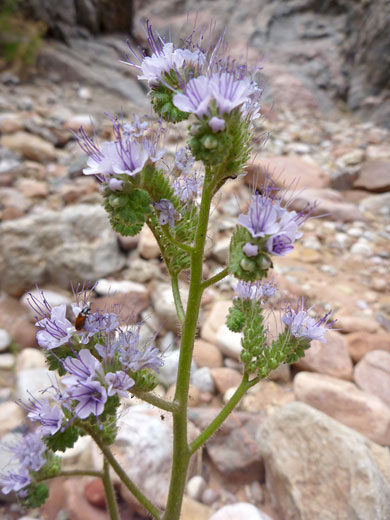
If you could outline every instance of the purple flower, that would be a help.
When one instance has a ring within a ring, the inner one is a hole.
[[[178,178],[174,180],[172,184],[174,191],[175,195],[179,197],[180,201],[183,203],[189,202],[199,195],[202,185],[203,181],[195,172],[192,176],[187,175]]]
[[[107,382],[108,386],[107,392],[108,396],[112,396],[116,394],[122,397],[127,397],[128,395],[127,390],[131,388],[136,382],[131,378],[123,371],[117,371],[116,373],[108,372],[105,376],[105,381]]]
[[[268,282],[263,282],[257,281],[253,283],[249,282],[239,281],[234,289],[237,293],[237,297],[244,300],[248,300],[257,301],[266,297],[271,297],[275,294],[276,290],[275,284],[270,281]]]
[[[135,330],[121,331],[119,334],[119,339],[117,343],[117,350],[120,361],[126,369],[135,372],[145,368],[149,368],[157,372],[159,368],[163,364],[159,350],[156,347],[148,346],[142,349],[138,349],[139,343],[140,323]]]
[[[18,472],[12,471],[7,474],[2,474],[0,477],[0,483],[1,489],[4,494],[7,494],[13,491],[18,492],[28,486],[31,482],[31,478],[27,469],[23,467],[20,467]]]
[[[246,256],[249,257],[254,257],[258,255],[259,254],[259,250],[257,245],[254,245],[248,242],[243,246],[243,251]]]
[[[127,137],[131,137],[135,138],[144,136],[145,131],[148,129],[149,124],[146,120],[142,122],[139,117],[134,113],[132,123],[123,123],[123,134]]]
[[[37,336],[38,344],[43,348],[50,350],[55,348],[68,342],[75,331],[73,325],[66,317],[66,304],[62,304],[53,308],[50,305],[47,301],[42,290],[41,293],[41,300],[40,300],[29,292],[28,302],[32,309],[37,313],[35,317],[37,321],[35,325],[43,330],[38,331]]]
[[[172,228],[174,227],[175,221],[180,220],[181,216],[175,209],[172,203],[167,199],[162,199],[158,202],[152,204],[159,212],[159,224],[163,226],[167,224]]]
[[[208,115],[209,108],[209,104],[212,98],[212,93],[210,87],[210,79],[207,77],[202,75],[189,80],[187,84],[185,85],[183,93],[178,93],[173,96],[173,104],[180,110],[194,114],[201,118],[205,115]]]
[[[221,72],[213,74],[210,79],[210,88],[217,105],[218,110],[220,114],[230,113],[233,109],[249,101],[249,96],[253,93],[255,85],[248,77],[237,77],[237,73],[233,72]]]
[[[100,334],[104,333],[107,334],[115,330],[119,326],[119,322],[117,314],[113,313],[107,313],[99,310],[93,313],[89,313],[86,318],[84,325],[84,333],[86,333],[84,339],[81,341],[84,343],[88,343],[89,339],[95,334]]]
[[[226,123],[224,119],[213,116],[208,123],[213,132],[216,133],[224,130],[226,126]]]
[[[175,159],[175,165],[178,170],[184,175],[190,174],[194,165],[195,160],[191,154],[189,147],[182,147],[176,152]]]
[[[60,429],[62,422],[64,416],[59,406],[56,405],[51,407],[48,399],[38,400],[32,396],[28,404],[21,402],[21,406],[28,412],[27,417],[33,422],[40,422],[41,425],[40,430],[43,436],[52,435]]]
[[[62,363],[63,368],[70,374],[62,377],[62,383],[68,386],[76,385],[81,381],[87,381],[93,378],[97,372],[101,372],[102,368],[101,363],[92,355],[88,349],[83,349],[78,353],[77,357],[68,356]]]
[[[46,447],[42,440],[41,434],[38,430],[37,432],[27,434],[13,447],[10,448],[12,452],[23,468],[35,471],[39,471],[46,461],[44,455]]]
[[[268,235],[273,235],[280,230],[280,225],[278,221],[278,213],[272,199],[265,195],[256,194],[252,196],[252,201],[249,207],[248,214],[240,214],[237,221],[248,230],[254,238],[264,237]]]
[[[282,318],[283,323],[285,323],[293,336],[298,339],[303,338],[310,340],[317,340],[323,343],[327,342],[324,337],[326,330],[330,328],[333,322],[329,322],[329,318],[331,314],[331,311],[323,316],[323,317],[317,320],[309,316],[308,311],[304,309],[303,298],[295,310],[290,307],[286,310]]]
[[[79,401],[73,412],[81,419],[85,419],[92,414],[97,418],[104,410],[104,406],[107,400],[107,394],[106,390],[99,382],[94,380],[83,381],[79,380],[77,385],[71,387],[68,391],[70,397],[75,400]]]

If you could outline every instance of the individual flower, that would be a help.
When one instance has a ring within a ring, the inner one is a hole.
[[[200,118],[209,114],[209,105],[212,98],[212,92],[210,86],[210,79],[206,76],[202,75],[189,80],[187,84],[183,87],[185,91],[177,93],[173,96],[173,103],[180,111],[187,112],[194,114]]]
[[[210,79],[209,88],[210,88],[217,106],[219,114],[230,113],[235,108],[249,101],[249,97],[253,92],[255,85],[248,77],[237,76],[234,70],[230,72],[218,72],[213,74]]]
[[[85,419],[92,414],[97,418],[104,410],[104,406],[107,400],[107,393],[105,388],[96,380],[91,380],[83,381],[79,380],[76,384],[68,389],[68,393],[70,398],[78,401],[78,403],[74,409],[74,413],[81,419]]]
[[[200,193],[203,182],[203,180],[196,172],[192,175],[186,175],[175,179],[172,184],[174,190],[174,194],[179,197],[180,201],[184,204],[192,200],[197,197]]]
[[[276,234],[280,229],[280,225],[278,219],[278,213],[272,199],[268,195],[254,194],[247,214],[240,214],[238,218],[239,224],[245,227],[251,234],[253,238],[263,237]]]
[[[257,245],[254,245],[248,242],[243,246],[243,251],[246,256],[249,257],[254,257],[258,255],[259,253],[259,249]]]
[[[123,371],[118,371],[114,373],[110,372],[105,374],[105,380],[108,385],[107,392],[108,396],[112,396],[116,394],[121,397],[128,397],[128,391],[136,382]]]
[[[123,134],[127,137],[131,137],[135,138],[144,136],[145,132],[148,128],[149,124],[146,120],[142,121],[137,114],[133,114],[133,123],[125,123],[122,125],[123,129]]]
[[[225,130],[226,124],[225,120],[224,119],[213,116],[208,123],[213,132],[216,133]]]
[[[37,334],[37,342],[43,349],[51,350],[59,346],[69,342],[75,330],[71,322],[66,317],[66,303],[52,308],[45,297],[42,290],[40,293],[41,298],[39,299],[31,293],[28,293],[27,301],[36,314],[36,326],[42,328]]]
[[[117,350],[120,362],[121,362],[125,369],[135,372],[145,368],[149,368],[157,372],[159,368],[163,364],[159,350],[155,347],[151,346],[139,347],[140,323],[134,330],[120,331],[117,343]]]
[[[63,368],[69,373],[62,378],[62,383],[68,386],[76,385],[82,381],[88,381],[95,377],[96,373],[101,371],[102,369],[101,363],[91,353],[88,349],[82,349],[77,355],[77,357],[68,356],[62,363]]]
[[[308,315],[308,310],[304,309],[303,298],[298,304],[296,310],[292,309],[291,307],[287,308],[282,318],[283,323],[286,324],[289,330],[294,337],[298,339],[302,338],[310,340],[317,340],[323,343],[326,343],[325,336],[326,330],[329,329],[334,322],[329,321],[331,311],[326,314],[321,318],[317,320]]]
[[[173,70],[178,72],[185,67],[191,70],[197,67],[201,67],[205,61],[206,57],[204,53],[198,48],[192,47],[190,39],[186,39],[187,48],[175,48],[174,44],[170,42],[166,42],[160,35],[154,34],[151,26],[147,20],[146,25],[147,40],[151,51],[151,56],[146,56],[143,51],[135,51],[130,44],[128,45],[132,56],[127,58],[123,63],[133,66],[142,73],[136,77],[142,80],[147,80],[151,87],[158,85],[163,78],[165,73],[169,73]]]
[[[178,213],[172,203],[167,199],[162,199],[158,202],[152,204],[159,212],[159,224],[163,226],[164,225],[169,224],[170,227],[173,228],[175,224],[175,221],[180,220],[181,216],[179,212]]]
[[[186,175],[190,174],[194,165],[195,160],[191,154],[189,147],[182,147],[177,150],[175,157],[175,166],[181,174]]]
[[[11,471],[5,474],[0,475],[0,484],[2,493],[7,494],[13,491],[18,493],[25,488],[31,483],[31,478],[27,469],[23,467],[19,467],[19,471]]]
[[[39,400],[31,396],[28,404],[24,403],[20,401],[21,406],[28,412],[27,415],[28,419],[34,422],[39,422],[41,426],[39,429],[43,436],[53,435],[60,429],[64,416],[59,406],[57,405],[51,406],[49,400],[45,398],[46,399]]]
[[[271,297],[275,294],[276,290],[276,285],[272,281],[264,282],[257,281],[253,283],[249,282],[245,282],[240,280],[234,288],[237,294],[236,298],[240,298],[243,300],[248,300],[257,301],[262,299],[266,297]]]

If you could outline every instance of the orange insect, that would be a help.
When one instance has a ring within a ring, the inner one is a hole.
[[[86,318],[89,313],[91,309],[89,304],[87,304],[81,311],[76,318],[75,323],[75,329],[79,331],[83,329],[86,319]]]

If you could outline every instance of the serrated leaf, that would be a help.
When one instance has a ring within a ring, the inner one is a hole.
[[[44,440],[49,449],[54,452],[59,451],[63,452],[67,449],[73,447],[79,436],[79,431],[77,427],[73,425],[66,427],[63,432],[60,430],[53,435],[45,438]]]

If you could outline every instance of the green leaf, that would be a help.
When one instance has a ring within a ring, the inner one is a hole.
[[[147,191],[136,188],[131,191],[113,192],[107,190],[104,202],[104,206],[109,215],[110,223],[114,230],[123,236],[135,236],[140,232],[147,218],[152,212],[151,199]]]
[[[23,498],[22,502],[26,507],[35,509],[41,507],[46,501],[49,496],[49,487],[45,484],[41,483],[34,486],[32,484],[28,489],[28,493],[27,497]]]
[[[44,439],[47,446],[50,449],[54,452],[58,451],[65,452],[66,449],[73,447],[79,436],[79,431],[77,427],[73,425],[66,427],[63,432],[60,430],[53,435]]]

